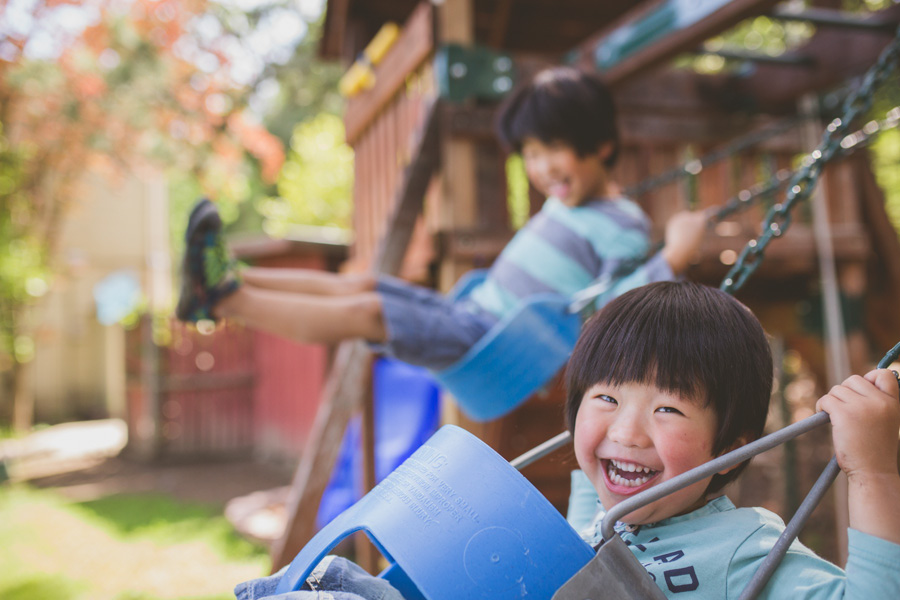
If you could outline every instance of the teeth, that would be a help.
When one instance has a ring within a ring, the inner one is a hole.
[[[610,462],[617,469],[621,471],[630,472],[636,472],[651,473],[653,470],[647,467],[643,467],[632,463],[626,463],[611,459]]]
[[[608,471],[608,477],[614,484],[626,487],[637,487],[646,483],[651,477],[651,475],[647,474],[641,477],[634,479],[627,479],[621,476],[616,472],[616,468],[611,465]]]

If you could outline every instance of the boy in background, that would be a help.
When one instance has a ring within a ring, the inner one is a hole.
[[[543,207],[513,238],[492,266],[484,282],[463,300],[453,301],[435,291],[383,275],[327,273],[300,269],[244,268],[238,273],[221,237],[222,224],[214,204],[204,199],[193,210],[187,228],[182,290],[176,313],[181,320],[236,318],[248,326],[306,343],[334,343],[353,338],[366,339],[374,348],[403,361],[439,370],[459,360],[491,327],[521,301],[537,293],[555,293],[567,298],[602,276],[614,273],[622,263],[636,260],[648,253],[650,222],[638,205],[625,198],[609,174],[620,148],[614,107],[608,89],[594,76],[566,66],[540,72],[531,83],[517,91],[501,111],[498,128],[502,142],[522,155],[529,181],[548,198]],[[673,216],[666,227],[666,247],[606,291],[600,302],[647,282],[672,279],[684,271],[697,251],[707,226],[703,213],[682,212]]]

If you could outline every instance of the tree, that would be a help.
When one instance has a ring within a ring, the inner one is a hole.
[[[41,0],[9,3],[0,32],[0,214],[0,373],[5,374],[6,393],[0,394],[0,422],[14,419],[19,427],[30,424],[31,406],[24,378],[34,345],[25,315],[33,304],[53,283],[55,245],[62,220],[85,169],[99,169],[113,176],[147,160],[193,175],[201,190],[228,204],[243,200],[237,180],[254,168],[273,183],[285,156],[280,141],[246,116],[244,109],[250,93],[230,77],[230,63],[217,35],[203,39],[191,35],[192,28],[210,7],[205,0],[136,0],[126,3],[109,0],[79,1]],[[75,13],[91,22],[74,33],[60,24],[71,21]]]
[[[266,199],[259,208],[266,220],[264,226],[267,233],[276,236],[283,236],[295,224],[333,227],[349,229],[351,224],[353,173],[353,150],[346,144],[343,123],[340,117],[324,112],[299,124],[294,128],[289,155],[282,169],[278,182],[278,197]]]

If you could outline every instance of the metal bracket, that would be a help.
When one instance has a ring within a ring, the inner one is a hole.
[[[434,60],[435,74],[441,98],[456,103],[460,103],[470,98],[497,100],[503,97],[514,87],[516,77],[513,60],[509,54],[500,53],[481,46],[463,46],[456,44],[447,44],[438,49]]]

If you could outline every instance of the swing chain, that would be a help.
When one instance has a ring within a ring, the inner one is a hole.
[[[826,164],[842,149],[842,143],[854,119],[868,111],[872,104],[874,92],[893,70],[900,55],[900,27],[893,40],[866,74],[861,86],[845,100],[843,117],[834,119],[826,128],[821,143],[795,173],[788,185],[785,201],[772,207],[763,222],[761,234],[747,244],[735,263],[721,283],[720,289],[732,294],[741,288],[751,274],[759,267],[767,245],[771,240],[784,234],[791,222],[791,211],[796,203],[809,197],[816,185]]]
[[[627,196],[637,198],[656,188],[673,182],[685,176],[696,175],[704,168],[792,129],[803,121],[803,117],[791,117],[783,120],[766,129],[759,131],[754,131],[737,139],[718,150],[709,153],[699,158],[692,159],[683,165],[642,181],[625,189],[624,192]]]
[[[710,222],[717,223],[747,207],[758,198],[772,193],[776,191],[784,185],[791,175],[791,171],[787,169],[779,169],[768,181],[755,184],[739,192],[724,202],[723,205],[710,216]]]

